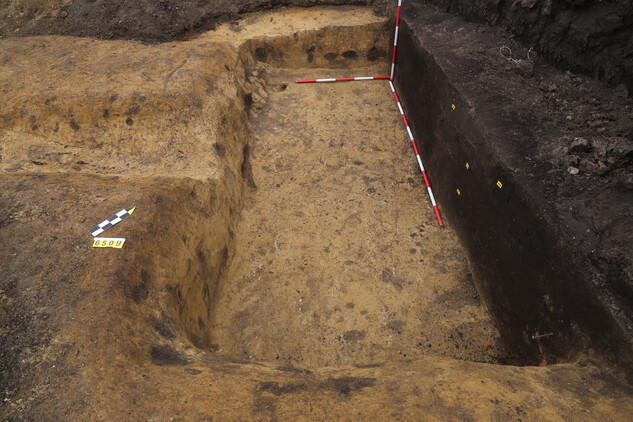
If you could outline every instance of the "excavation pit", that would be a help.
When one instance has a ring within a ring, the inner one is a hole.
[[[276,32],[291,19],[332,19],[332,11],[287,12],[271,17],[274,28],[260,17],[239,23],[251,37],[238,48],[248,86],[239,93],[249,116],[251,139],[234,162],[241,167],[232,169],[244,189],[243,199],[228,205],[229,224],[224,248],[199,248],[189,253],[197,257],[200,270],[193,279],[185,278],[176,289],[176,308],[181,326],[193,345],[214,354],[247,361],[264,361],[306,369],[347,365],[374,365],[393,360],[412,360],[428,354],[489,363],[506,362],[506,353],[495,324],[475,288],[466,255],[451,229],[438,227],[404,127],[387,81],[325,86],[298,85],[293,82],[315,72],[338,76],[388,73],[390,21],[380,9],[341,9],[335,11],[354,19],[336,18],[345,25],[330,24],[321,29],[281,35]],[[233,146],[221,142],[214,145],[215,153],[226,159]],[[230,140],[239,128],[233,125],[225,135]],[[262,21],[267,37],[256,37]],[[229,185],[236,183],[235,176],[229,176]]]
[[[466,256],[452,231],[438,227],[405,130],[387,81],[322,86],[287,84],[311,71],[341,74],[384,71],[384,66],[371,68],[353,68],[335,71],[324,69],[273,69],[267,73],[267,85],[272,88],[262,112],[251,118],[253,136],[250,161],[256,187],[247,198],[235,231],[234,250],[222,276],[222,289],[211,315],[208,337],[216,353],[244,359],[268,360],[305,368],[346,365],[371,365],[394,359],[414,359],[426,353],[484,362],[497,362],[505,358],[497,330],[474,288]]]
[[[538,153],[525,146],[535,141],[526,123],[538,123],[556,135],[569,129],[544,120],[537,110],[550,105],[539,90],[522,90],[523,76],[497,53],[498,34],[425,7],[413,4],[404,15],[395,81],[446,224],[439,228],[388,81],[298,85],[295,79],[388,75],[394,10],[361,7],[285,9],[256,13],[182,41],[158,45],[61,37],[0,40],[2,121],[0,210],[2,300],[22,308],[3,307],[3,364],[8,402],[35,419],[161,419],[354,419],[525,419],[626,419],[631,413],[631,389],[619,376],[631,368],[625,316],[612,313],[586,277],[597,273],[579,264],[569,235],[560,232],[543,189],[570,181],[542,174],[557,167],[547,158],[552,144],[538,143]],[[90,227],[117,210],[136,205],[135,214],[105,234],[127,239],[123,250],[93,250],[84,240]],[[543,65],[545,78],[566,87],[559,74]],[[614,168],[612,176],[628,166],[626,152]],[[610,204],[626,215],[625,201]],[[527,169],[517,157],[537,160]],[[505,86],[493,85],[501,72]],[[511,95],[531,99],[520,105]],[[507,102],[499,118],[499,98]],[[483,51],[465,48],[477,42]]]

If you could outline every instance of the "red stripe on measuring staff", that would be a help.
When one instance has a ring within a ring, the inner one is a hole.
[[[386,80],[390,79],[390,76],[373,76],[369,77],[362,77],[340,78],[329,78],[317,79],[297,80],[296,83],[313,83],[336,82],[360,81],[373,80]]]
[[[425,185],[429,186],[429,183],[428,178],[426,172],[427,171],[424,171],[422,172],[425,183]]]
[[[389,81],[390,87],[398,105],[398,109],[401,110],[401,114],[411,141],[421,172],[423,176],[424,182],[426,186],[439,226],[443,228],[443,224],[430,184],[426,171],[424,167],[412,133],[407,121],[403,110],[392,81]]]
[[[440,227],[443,227],[443,223],[437,206],[438,205],[434,206],[434,210],[436,215],[436,217],[439,223]]]
[[[414,140],[411,141],[415,154],[419,157],[420,155]],[[425,179],[425,183],[427,183],[426,176],[425,177],[425,173],[423,170],[423,174]]]

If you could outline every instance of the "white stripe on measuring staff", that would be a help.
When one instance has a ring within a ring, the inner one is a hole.
[[[421,157],[418,155],[416,155],[417,160],[419,164],[421,171],[425,172],[425,169],[422,162]]]
[[[409,126],[406,127],[407,130],[411,141],[414,141],[414,139],[413,135]]]
[[[436,207],[437,205],[435,198],[432,191],[431,186],[427,187],[428,192],[433,206]]]

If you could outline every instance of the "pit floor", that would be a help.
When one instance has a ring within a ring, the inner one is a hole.
[[[256,187],[247,198],[235,236],[235,253],[224,276],[224,288],[217,303],[211,335],[216,353],[244,359],[275,361],[307,368],[353,364],[364,365],[399,359],[414,359],[424,355],[438,355],[482,362],[500,362],[504,354],[497,329],[474,288],[466,256],[449,224],[444,228],[438,227],[413,151],[387,81],[377,81],[325,84],[295,84],[294,80],[321,75],[361,76],[385,73],[383,67],[350,71],[315,69],[272,70],[269,74],[269,96],[262,111],[252,118],[253,140],[250,159]]]

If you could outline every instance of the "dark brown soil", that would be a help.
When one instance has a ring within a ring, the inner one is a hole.
[[[621,84],[620,92],[633,92],[633,4],[628,0],[593,1],[589,0],[525,0],[513,2],[502,0],[404,0],[404,9],[411,2],[433,4],[472,21],[505,27],[522,42],[534,48],[534,55],[539,54],[565,70],[583,73],[615,86]],[[5,5],[0,1],[0,37],[39,35],[67,35],[93,37],[100,39],[132,39],[150,43],[177,40],[189,35],[214,28],[217,23],[239,18],[242,14],[259,10],[288,6],[345,5],[382,5],[394,7],[396,1],[382,0],[151,0],[141,2],[120,0],[18,0]]]
[[[0,37],[38,35],[67,35],[91,37],[102,39],[132,39],[150,43],[170,41],[185,37],[189,34],[212,29],[219,23],[238,18],[244,13],[284,6],[349,5],[376,5],[389,3],[385,0],[200,0],[160,0],[138,1],[116,0],[71,0],[69,4],[58,8],[50,7],[50,13],[38,18],[30,5],[19,8],[17,13],[6,17],[0,24]],[[37,0],[37,3],[45,3],[45,0]]]
[[[471,21],[503,26],[516,36],[519,40],[532,47],[552,62],[566,69],[583,73],[613,85],[623,84],[621,91],[633,92],[633,9],[633,3],[629,0],[526,0],[516,1],[494,0],[416,0],[416,2],[438,5],[448,12],[457,14]]]
[[[536,58],[526,59],[527,47],[512,39],[505,30],[466,22],[431,6],[411,5],[404,12],[402,48],[409,54],[399,55],[395,80],[422,145],[432,177],[436,182],[438,200],[445,206],[473,258],[482,269],[483,296],[489,298],[498,317],[506,323],[505,339],[524,344],[525,355],[542,354],[547,347],[557,351],[547,360],[566,359],[583,349],[611,349],[629,367],[633,332],[633,252],[631,248],[633,209],[633,102],[619,86],[610,88],[590,78],[561,71]],[[537,344],[523,331],[557,332],[557,338]],[[515,59],[500,56],[499,46],[511,46]],[[496,180],[503,180],[503,189],[495,187]],[[419,61],[412,63],[415,53]]]

